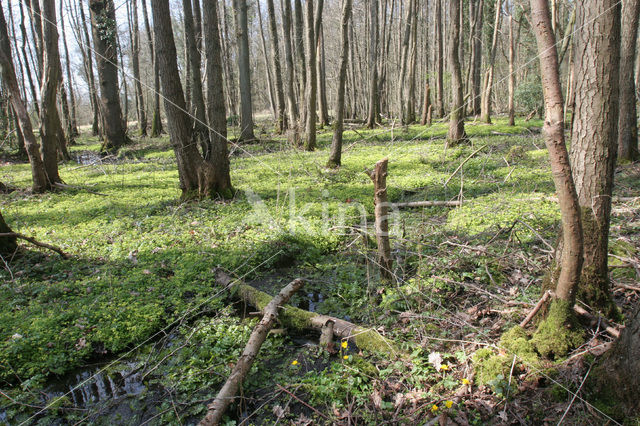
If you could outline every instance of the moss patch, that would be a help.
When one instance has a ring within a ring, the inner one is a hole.
[[[577,321],[573,315],[570,303],[562,300],[554,300],[551,305],[547,316],[539,325],[531,341],[540,355],[548,358],[565,356],[569,351],[578,346],[584,341],[584,333]]]
[[[500,345],[510,353],[515,354],[527,365],[537,365],[539,362],[539,357],[535,350],[535,348],[524,329],[519,326],[515,326],[502,335],[500,342]]]

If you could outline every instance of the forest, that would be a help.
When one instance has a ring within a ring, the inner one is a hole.
[[[460,425],[637,425],[640,421],[640,160],[638,129],[640,98],[639,0],[0,0],[0,425]]]

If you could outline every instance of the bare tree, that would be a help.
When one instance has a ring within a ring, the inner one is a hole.
[[[141,136],[147,136],[147,120],[144,101],[141,79],[139,59],[140,52],[139,39],[139,34],[138,11],[137,0],[132,0],[131,9],[131,17],[130,21],[131,29],[131,61],[134,78],[134,86],[136,97],[136,109],[139,128]]]
[[[295,96],[294,79],[293,44],[292,46],[291,32],[292,12],[290,0],[281,0],[281,4],[283,5],[282,17],[286,64],[287,82],[287,95],[288,105],[289,123],[291,127],[297,122],[299,113]]]
[[[369,50],[368,54],[369,70],[369,90],[367,128],[374,128],[379,121],[378,113],[379,111],[378,75],[377,60],[378,38],[378,1],[372,0],[369,3],[370,20],[369,25]]]
[[[435,24],[434,28],[436,41],[436,106],[436,115],[441,118],[444,117],[444,87],[443,80],[444,64],[443,41],[442,14],[442,0],[435,0]]]
[[[453,145],[464,142],[468,139],[464,128],[464,104],[462,82],[462,75],[459,57],[460,33],[460,22],[458,18],[460,11],[460,0],[450,0],[449,5],[450,5],[449,14],[451,25],[449,43],[449,61],[451,68],[453,100],[451,108],[449,129],[447,137],[447,143]]]
[[[286,112],[285,113],[286,108],[280,59],[280,55],[279,40],[277,30],[277,25],[275,13],[275,8],[273,0],[267,0],[267,4],[269,19],[269,26],[271,38],[272,55],[275,78],[275,88],[277,103],[277,108],[276,131],[279,133],[283,132],[288,126]]]
[[[155,51],[153,36],[149,22],[147,8],[146,4],[148,0],[141,0],[145,29],[148,41],[149,49],[154,71],[154,87],[153,91],[154,99],[154,110],[151,122],[151,130],[150,137],[159,137],[163,130],[160,108],[160,84],[159,69],[156,58],[156,49]]]
[[[491,101],[493,85],[495,62],[497,51],[497,45],[501,14],[502,0],[496,0],[495,9],[495,16],[492,40],[488,65],[487,69],[485,73],[481,102],[481,120],[486,123],[491,123]]]
[[[306,24],[305,28],[306,34],[305,42],[307,61],[307,84],[305,93],[306,101],[306,131],[304,145],[306,151],[313,151],[316,147],[316,99],[317,95],[316,42],[314,31],[314,27],[313,0],[305,0],[305,20]]]
[[[247,141],[256,140],[253,131],[253,126],[251,84],[251,76],[249,56],[249,42],[246,0],[233,0],[233,4],[235,13],[236,28],[236,32],[238,44],[238,64],[240,88],[241,112],[241,131],[240,140]]]

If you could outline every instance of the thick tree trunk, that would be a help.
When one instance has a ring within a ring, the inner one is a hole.
[[[267,4],[269,19],[269,24],[273,62],[275,78],[275,88],[277,104],[276,132],[281,133],[288,127],[286,112],[286,107],[282,77],[279,41],[277,29],[277,25],[275,12],[275,8],[273,0],[267,0]]]
[[[305,42],[307,61],[307,85],[305,93],[306,101],[306,128],[304,146],[306,151],[313,151],[316,147],[316,119],[317,115],[316,110],[317,86],[316,63],[316,41],[314,33],[314,25],[313,0],[305,0],[305,17],[306,27],[305,25],[306,37]]]
[[[460,0],[450,0],[450,19],[451,23],[449,45],[449,61],[451,68],[451,74],[453,98],[450,115],[449,131],[447,137],[447,144],[452,145],[464,142],[468,140],[464,127],[464,104],[462,82],[462,74],[459,59],[460,31],[458,16],[460,12]]]
[[[611,203],[617,147],[619,104],[619,92],[620,12],[619,3],[615,0],[586,0],[576,5],[576,28],[582,29],[575,34],[576,45],[574,58],[576,67],[575,84],[576,98],[573,119],[571,154],[571,162],[579,203],[582,209],[582,222],[584,233],[584,262],[578,298],[595,309],[600,309],[607,315],[614,313],[616,309],[611,297],[608,275],[608,243]],[[594,34],[607,34],[607,37],[595,37]]]
[[[160,84],[159,69],[156,56],[156,51],[154,45],[153,36],[149,22],[147,8],[147,0],[141,0],[144,22],[148,43],[150,55],[152,61],[154,76],[154,87],[153,91],[154,97],[154,109],[152,118],[150,135],[152,138],[159,137],[163,131],[160,108]]]
[[[104,133],[104,139],[101,150],[105,152],[114,152],[129,142],[126,133],[126,129],[123,125],[123,118],[119,95],[120,91],[118,80],[118,56],[116,35],[117,27],[113,0],[90,0],[89,5],[91,17],[95,55],[100,83],[100,95],[102,120]]]
[[[289,127],[294,126],[297,122],[299,113],[295,95],[294,82],[294,71],[293,50],[291,34],[292,12],[290,0],[284,0],[283,5],[283,18],[282,16],[286,63],[287,83],[287,93],[289,122]]]
[[[481,121],[487,123],[491,123],[491,101],[494,75],[495,59],[497,51],[497,43],[500,24],[502,0],[496,0],[495,9],[495,16],[492,40],[488,67],[485,73],[481,103]]]
[[[58,35],[56,27],[56,14],[54,2],[45,1],[42,8],[43,26],[42,30],[43,38],[43,70],[41,90],[42,106],[41,104],[40,130],[44,165],[48,179],[51,185],[61,182],[58,172],[58,151],[60,147],[60,139],[62,128],[57,107],[57,93],[60,80],[60,61],[58,49]]]
[[[210,195],[216,195],[225,198],[230,198],[234,195],[231,182],[227,141],[227,124],[223,86],[220,33],[218,23],[218,17],[217,2],[214,1],[204,8],[203,24],[207,65],[206,69],[207,87],[207,111],[210,128],[211,151],[208,156],[209,162],[213,165],[215,176]]]
[[[334,124],[334,129],[330,155],[327,166],[330,167],[337,167],[341,165],[342,142],[343,134],[344,115],[345,105],[345,92],[347,69],[349,54],[349,22],[351,18],[352,8],[352,0],[345,0],[343,6],[342,17],[341,34],[342,46],[337,94],[336,109],[336,116]]]
[[[147,122],[141,78],[139,60],[140,51],[138,13],[137,0],[132,0],[131,10],[132,14],[131,24],[132,30],[132,40],[131,44],[132,54],[131,60],[134,77],[134,85],[136,96],[136,109],[140,135],[144,137],[147,136]]]
[[[168,0],[151,0],[152,15],[155,26],[155,38],[156,56],[159,66],[170,138],[176,157],[183,199],[210,197],[215,190],[215,171],[212,165],[203,159],[193,141],[193,134],[186,108],[184,93],[180,82],[177,64],[177,56],[171,21],[171,14]]]
[[[186,44],[187,48],[187,55],[190,65],[191,72],[190,76],[191,80],[192,108],[195,133],[194,136],[200,145],[202,154],[206,160],[208,159],[212,148],[208,130],[202,82],[201,65],[201,55],[198,49],[191,0],[183,0],[184,23]]]
[[[251,76],[249,54],[249,42],[247,12],[247,5],[246,0],[233,0],[235,14],[236,30],[238,46],[238,61],[241,109],[241,131],[240,140],[245,141],[255,140],[253,129],[252,103],[251,86]]]
[[[435,23],[436,53],[436,115],[440,118],[444,117],[444,86],[443,82],[444,64],[443,41],[442,14],[442,0],[435,0]]]
[[[368,172],[369,176],[374,184],[375,227],[378,253],[377,259],[382,279],[389,281],[393,279],[393,260],[391,256],[391,252],[389,236],[389,209],[390,205],[388,201],[386,183],[388,163],[388,159],[384,158],[375,164],[374,169]]]
[[[4,13],[0,4],[0,65],[0,69],[3,83],[10,93],[10,100],[16,115],[20,130],[23,136],[31,167],[33,183],[32,188],[34,192],[42,192],[51,188],[51,184],[48,179],[42,159],[39,145],[34,135],[31,122],[25,105],[23,99],[20,94],[18,83],[13,65],[10,45]],[[2,230],[1,232],[12,232],[10,231]]]
[[[379,109],[378,76],[377,49],[378,47],[378,1],[370,1],[369,10],[370,14],[369,31],[369,49],[368,53],[369,71],[369,91],[367,127],[373,129],[380,120],[378,115]]]
[[[634,161],[640,158],[638,150],[638,136],[636,102],[636,89],[634,79],[634,69],[636,54],[637,36],[640,17],[640,0],[625,0],[621,3],[623,8],[622,17],[622,35],[620,57],[620,106],[618,132],[618,155],[619,161]]]

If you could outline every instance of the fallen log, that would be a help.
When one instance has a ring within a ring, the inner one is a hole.
[[[391,207],[402,208],[429,207],[435,207],[439,206],[450,207],[457,207],[462,205],[462,201],[417,201],[415,202],[409,202],[393,203]]]
[[[304,310],[287,305],[279,312],[279,322],[287,328],[300,331],[312,329],[321,331],[328,322],[333,322],[333,334],[338,337],[351,340],[361,349],[389,355],[396,355],[401,353],[394,342],[381,335],[378,331],[362,327],[341,319]],[[248,304],[259,309],[264,309],[272,299],[271,296],[245,283],[234,279],[222,271],[218,271],[215,276],[219,285],[230,289],[234,292],[234,296]]]
[[[38,247],[45,248],[53,251],[59,254],[62,258],[67,259],[69,258],[69,255],[67,254],[59,248],[55,246],[45,243],[40,242],[31,237],[26,236],[22,234],[13,232],[9,232],[5,233],[0,233],[0,237],[6,237],[24,240]]]
[[[261,320],[253,330],[242,354],[232,371],[226,382],[214,400],[208,407],[208,412],[199,425],[204,426],[218,425],[222,419],[224,413],[231,402],[236,395],[245,377],[250,370],[254,360],[257,356],[261,347],[264,342],[278,315],[278,308],[288,301],[294,293],[302,287],[303,283],[302,279],[296,279],[281,290],[279,294],[271,299],[269,303],[263,309],[264,314]]]

